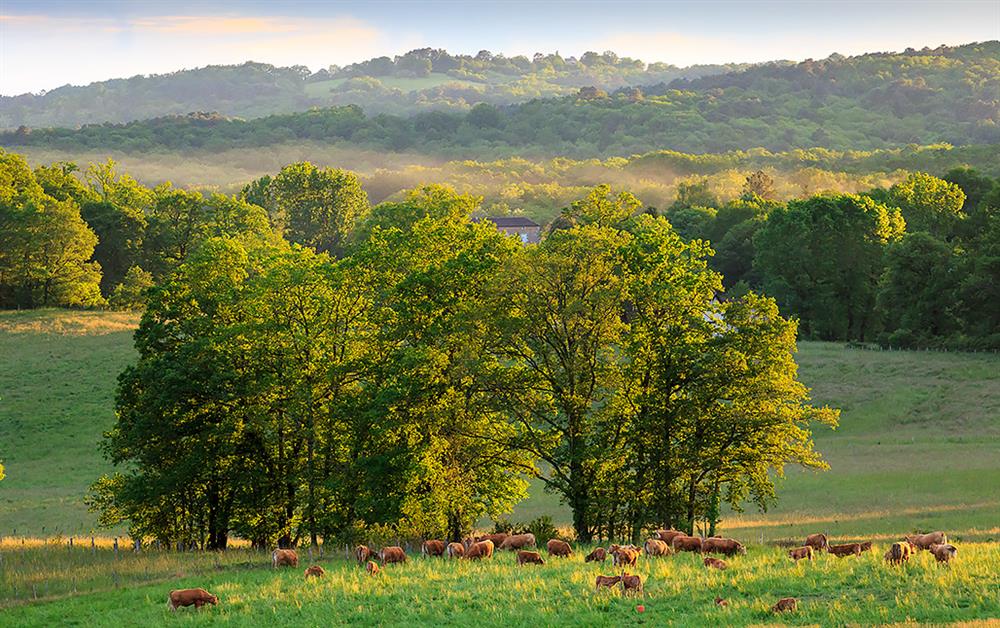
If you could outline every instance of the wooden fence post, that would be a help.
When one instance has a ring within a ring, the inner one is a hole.
[[[118,549],[119,551],[118,542],[118,537],[114,537],[113,545],[114,555],[115,555],[115,559],[118,559]]]

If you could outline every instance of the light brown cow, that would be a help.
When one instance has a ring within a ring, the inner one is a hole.
[[[699,552],[698,553],[702,552],[703,542],[701,538],[696,536],[680,535],[674,538],[672,542],[673,551]]]
[[[317,565],[309,566],[305,571],[305,578],[315,577],[317,578],[325,576],[325,570],[321,566]]]
[[[816,551],[826,549],[828,546],[828,540],[825,534],[821,533],[807,535],[804,545],[812,548]]]
[[[642,595],[643,591],[643,586],[641,577],[638,575],[626,575],[624,572],[621,577],[621,580],[625,594],[631,594]]]
[[[421,547],[421,553],[425,556],[434,556],[438,557],[443,556],[446,547],[444,542],[440,540],[425,540]]]
[[[492,541],[487,539],[483,541],[473,543],[466,551],[463,558],[470,560],[479,560],[485,558],[491,558],[494,552],[494,545]]]
[[[610,589],[618,585],[622,581],[622,576],[609,576],[597,575],[596,580],[595,591],[598,591],[602,588],[606,588]]]
[[[550,539],[547,543],[547,551],[551,556],[568,557],[572,554],[572,549],[568,542],[558,539]]]
[[[805,546],[795,549],[789,550],[789,556],[796,562],[802,559],[807,559],[812,562],[813,558],[813,547],[809,546]]]
[[[937,531],[925,534],[908,535],[903,538],[919,549],[928,550],[932,544],[948,544],[947,535],[943,532]]]
[[[727,563],[721,559],[717,559],[713,557],[706,557],[703,559],[703,563],[706,567],[713,568],[723,570],[727,569]]]
[[[950,562],[957,554],[957,549],[954,545],[948,544],[932,544],[929,548],[929,550],[934,556],[937,562],[946,563]]]
[[[612,551],[613,565],[618,566],[637,566],[637,561],[640,554],[639,549],[628,546],[621,546],[616,550]]]
[[[383,548],[378,555],[380,560],[383,564],[404,563],[407,561],[407,556],[404,550],[398,546],[389,546]]]
[[[201,588],[191,588],[193,589],[171,590],[168,595],[167,608],[172,611],[176,611],[177,607],[185,607],[194,605],[198,609],[207,604],[218,605],[218,598]]]
[[[827,549],[828,553],[832,554],[838,557],[842,557],[854,555],[860,555],[862,552],[862,547],[860,543],[848,543],[850,544],[832,545],[828,545]]]
[[[671,546],[674,537],[685,535],[683,532],[672,529],[667,530],[659,530],[655,532],[655,537]]]
[[[298,558],[296,553],[294,550],[286,549],[276,549],[272,554],[272,565],[274,569],[280,566],[297,567],[298,563]]]
[[[720,607],[728,607],[728,601],[725,599],[717,596],[716,598],[715,596],[715,604]]]
[[[645,542],[643,549],[648,556],[670,556],[673,552],[672,548],[664,541],[657,539],[650,539]]]
[[[895,542],[885,554],[884,557],[889,564],[900,565],[905,562],[907,562],[912,553],[912,546],[907,542]]]
[[[488,540],[492,542],[495,549],[500,547],[509,535],[505,533],[493,533],[479,536],[475,538],[476,543]]]
[[[369,575],[374,576],[379,575],[380,571],[378,564],[373,561],[368,561],[366,565],[366,570]]]
[[[703,542],[702,549],[703,553],[717,553],[729,556],[733,556],[738,554],[745,555],[746,551],[745,547],[740,543],[734,539],[718,537],[710,537]]]
[[[371,549],[364,545],[358,545],[355,549],[354,555],[359,565],[366,563],[374,553]]]
[[[511,535],[504,539],[497,549],[506,550],[519,550],[527,548],[532,548],[536,546],[536,539],[534,534],[530,533]]]
[[[771,609],[771,613],[777,613],[789,611],[797,611],[797,599],[789,597],[780,599]]]
[[[465,551],[465,547],[462,543],[454,542],[450,542],[447,547],[447,554],[450,559],[460,558],[464,555]]]
[[[585,562],[604,562],[607,557],[607,551],[602,547],[597,547],[590,553],[585,557]]]
[[[517,550],[517,561],[518,565],[531,564],[545,565],[544,561],[540,553],[535,551]]]

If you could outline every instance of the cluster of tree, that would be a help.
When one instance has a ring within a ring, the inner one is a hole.
[[[84,86],[62,86],[40,94],[0,96],[0,128],[65,126],[72,127],[90,123],[121,122],[198,111],[217,111],[226,116],[253,117],[304,110],[310,107],[358,104],[371,113],[407,114],[427,110],[466,110],[480,102],[504,105],[539,98],[566,95],[583,86],[594,85],[607,89],[667,82],[680,78],[693,78],[742,69],[749,64],[699,65],[684,68],[617,57],[614,53],[586,53],[579,59],[561,57],[557,54],[508,57],[482,50],[477,56],[456,55],[430,48],[417,50],[393,58],[380,57],[341,68],[333,66],[314,73],[304,66],[281,67],[253,62],[236,65],[218,65],[164,74],[103,81]]]
[[[118,175],[114,162],[92,165],[80,180],[75,164],[57,163],[32,170],[20,155],[0,151],[0,307],[80,306],[90,307],[108,304],[121,308],[142,307],[144,290],[173,271],[204,239],[226,236],[265,240],[274,237],[264,209],[237,198],[177,189],[167,184],[150,189],[140,185],[127,175]]]
[[[89,125],[79,129],[20,129],[0,134],[0,145],[39,146],[73,150],[107,148],[130,151],[210,149],[266,146],[284,142],[313,140],[400,151],[408,150],[453,157],[480,158],[484,155],[560,155],[574,157],[636,154],[664,148],[695,153],[737,150],[756,145],[774,151],[819,146],[843,150],[890,148],[912,143],[929,144],[943,142],[959,145],[1000,142],[1000,105],[995,97],[1000,84],[1000,42],[899,54],[831,58],[821,62],[805,62],[790,68],[757,67],[712,78],[672,83],[659,88],[628,89],[610,94],[598,89],[581,90],[576,96],[542,99],[504,107],[482,102],[464,112],[429,111],[410,116],[368,115],[356,104],[248,120],[178,116],[121,124]]]
[[[355,225],[327,253],[283,241],[209,237],[152,290],[136,338],[139,360],[119,377],[116,427],[106,435],[106,452],[123,471],[97,481],[90,500],[104,524],[128,524],[134,536],[224,548],[231,533],[261,546],[358,538],[373,530],[458,538],[485,515],[498,517],[525,495],[528,477],[538,476],[571,507],[577,537],[636,536],[645,528],[717,521],[720,504],[767,503],[774,497],[773,475],[787,464],[824,467],[811,442],[809,423],[835,424],[836,411],[811,407],[793,364],[796,324],[781,317],[773,300],[749,292],[740,298],[720,303],[721,277],[707,266],[708,246],[680,238],[664,218],[644,214],[634,196],[599,187],[564,211],[559,227],[539,245],[526,247],[471,216],[481,200],[440,187],[426,187],[334,223]],[[280,179],[305,181],[295,169],[247,187],[245,194],[277,198]],[[319,185],[339,190],[341,181],[321,175]]]
[[[941,179],[917,172],[887,189],[879,188],[856,194],[828,194],[782,203],[775,200],[772,180],[762,171],[748,178],[741,198],[720,205],[700,183],[683,186],[676,202],[665,213],[685,237],[710,239],[716,252],[710,264],[724,275],[732,293],[738,294],[749,287],[775,297],[785,314],[798,317],[805,337],[879,343],[892,346],[948,346],[958,348],[1000,348],[1000,257],[1000,182],[969,168],[954,168]]]

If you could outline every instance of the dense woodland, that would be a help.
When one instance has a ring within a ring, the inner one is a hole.
[[[609,92],[593,87],[579,89],[574,95],[503,107],[481,102],[466,112],[435,111],[406,116],[369,114],[357,104],[242,120],[211,112],[171,116],[123,124],[87,125],[79,129],[19,129],[0,134],[0,145],[131,151],[255,148],[292,141],[312,140],[460,158],[555,155],[582,158],[641,153],[667,148],[692,153],[738,150],[751,146],[777,151],[818,146],[837,150],[864,150],[941,142],[958,145],[1000,143],[1000,43],[992,42],[952,48],[809,61],[787,67],[761,66],[719,76]]]
[[[630,86],[666,83],[679,78],[693,78],[742,69],[749,64],[703,65],[681,68],[662,63],[645,63],[610,53],[587,52],[578,59],[557,54],[507,57],[484,50],[475,55],[450,55],[446,51],[426,48],[392,58],[381,57],[342,68],[332,66],[314,73],[304,66],[284,67],[250,62],[237,66],[214,66],[165,74],[109,80],[85,86],[62,86],[43,93],[0,97],[0,128],[61,126],[72,127],[87,123],[120,122],[198,111],[216,111],[224,115],[249,118],[304,110],[308,108],[355,104],[372,114],[384,113],[405,114],[434,110],[466,110],[478,103],[502,105],[573,93],[587,85],[609,90]]]

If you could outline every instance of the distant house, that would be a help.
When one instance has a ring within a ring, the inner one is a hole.
[[[528,218],[517,216],[488,216],[483,219],[494,224],[498,230],[503,232],[508,235],[519,237],[522,242],[528,244],[538,243],[540,239],[541,226]]]

